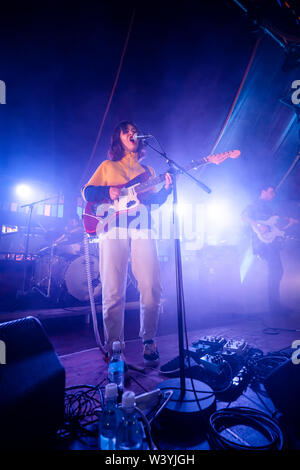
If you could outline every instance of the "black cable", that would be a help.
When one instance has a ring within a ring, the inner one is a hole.
[[[282,364],[290,360],[283,354],[270,353],[265,356],[259,358],[250,365],[253,375],[253,382],[257,381],[263,383],[268,375],[277,367]]]
[[[98,421],[98,417],[94,410],[96,410],[103,407],[103,396],[101,388],[103,381],[99,384],[94,386],[85,384],[67,387],[65,390],[65,417],[63,426],[58,433],[58,437],[62,439],[78,439],[82,436],[87,435],[95,435],[95,430],[86,428]]]
[[[149,450],[154,450],[154,444],[152,439],[151,432],[150,424],[148,420],[142,411],[137,407],[135,408],[143,425],[144,430],[146,438],[148,444]]]
[[[209,437],[211,445],[214,449],[233,450],[282,450],[284,442],[283,434],[276,422],[263,412],[246,407],[234,407],[232,408],[227,408],[217,411],[210,416],[209,423]],[[251,445],[242,440],[238,435],[234,436],[242,442],[241,444],[229,439],[224,436],[224,431],[227,430],[232,434],[230,427],[241,425],[254,429],[263,435],[268,441],[268,443],[263,445]]]

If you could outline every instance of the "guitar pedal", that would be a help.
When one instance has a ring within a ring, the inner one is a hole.
[[[228,341],[227,341],[223,348],[222,356],[225,358],[227,357],[228,358],[232,356],[241,356],[246,350],[248,345],[243,339],[239,340],[236,340],[232,339]]]
[[[200,366],[201,364],[204,368],[204,369],[215,374],[220,375],[223,371],[225,362],[221,355],[214,355],[214,356],[207,354],[206,354],[198,359]]]
[[[191,346],[190,350],[196,353],[201,355],[205,353],[210,354],[219,351],[221,351],[223,346],[226,342],[224,338],[216,336],[205,336],[200,339],[192,342],[192,346]]]

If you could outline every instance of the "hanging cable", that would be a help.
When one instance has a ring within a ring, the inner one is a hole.
[[[300,158],[300,149],[297,155],[289,168],[282,178],[278,184],[275,189],[277,191],[279,188],[295,167],[297,164]]]
[[[216,142],[212,149],[211,154],[213,154],[216,148],[220,141],[223,136],[226,129],[229,121],[233,113],[236,104],[241,92],[247,77],[255,56],[258,46],[260,42],[260,38],[258,38],[256,42],[253,50],[248,64],[244,74],[240,85],[233,102],[227,117],[218,137]]]
[[[119,64],[117,72],[113,85],[109,99],[104,113],[96,139],[95,143],[85,169],[83,172],[81,180],[81,187],[85,181],[86,175],[90,167],[96,151],[102,132],[106,118],[110,108],[111,104],[119,78],[122,66],[127,48],[130,36],[135,15],[135,10],[133,10],[131,17],[129,26],[125,42]]]

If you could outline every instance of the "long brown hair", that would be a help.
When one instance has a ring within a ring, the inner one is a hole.
[[[122,159],[124,155],[124,149],[121,142],[120,135],[121,131],[125,132],[129,125],[133,126],[136,130],[138,134],[139,132],[137,126],[133,123],[129,121],[122,121],[117,125],[112,134],[110,147],[108,151],[108,158],[113,161],[117,161]],[[144,157],[146,151],[145,146],[142,140],[139,140],[139,144],[137,149],[138,155],[139,160]]]

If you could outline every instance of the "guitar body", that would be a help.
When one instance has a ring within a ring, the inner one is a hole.
[[[83,222],[85,230],[90,236],[94,236],[99,235],[107,231],[108,227],[113,225],[113,222],[116,221],[118,216],[123,213],[129,213],[136,210],[136,209],[140,204],[136,188],[140,186],[140,183],[135,183],[130,186],[131,181],[122,187],[120,196],[117,200],[113,201],[106,199],[102,201],[92,201],[87,203],[83,215]],[[135,177],[134,181],[136,181]]]
[[[285,232],[277,227],[278,221],[280,217],[275,215],[266,220],[259,220],[252,224],[252,228],[255,233],[260,241],[266,244],[272,243],[277,237],[281,238],[285,238]],[[268,230],[261,231],[261,227],[267,227]]]
[[[86,204],[85,209],[83,215],[83,222],[85,231],[91,236],[97,236],[97,230],[98,224],[101,231],[105,231],[105,228],[107,225],[108,218],[111,214],[113,210],[113,205],[105,201],[101,202],[90,201]],[[101,210],[103,214],[103,217],[97,216],[98,208],[99,206],[103,206]],[[105,212],[104,209],[106,206],[107,210]]]

